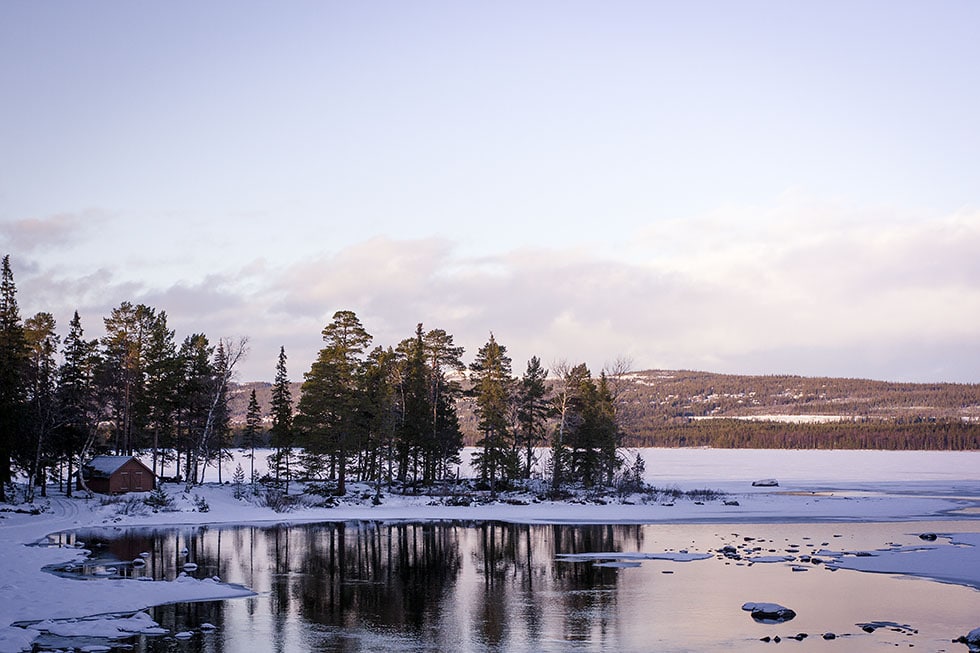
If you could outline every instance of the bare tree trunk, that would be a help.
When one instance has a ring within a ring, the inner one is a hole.
[[[242,337],[236,345],[229,340],[224,344],[227,354],[227,366],[222,377],[218,379],[204,428],[194,449],[195,471],[196,476],[198,459],[206,450],[208,440],[215,427],[215,421],[217,417],[217,410],[221,399],[234,373],[235,366],[244,356],[247,351],[247,337]],[[190,491],[194,476],[188,475],[186,487]],[[203,469],[201,482],[203,483]],[[220,463],[220,450],[219,452],[219,465]]]

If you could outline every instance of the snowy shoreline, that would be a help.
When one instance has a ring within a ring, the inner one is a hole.
[[[643,504],[635,496],[622,503],[528,502],[524,505],[492,503],[462,507],[443,505],[434,497],[389,495],[376,507],[369,501],[345,503],[333,508],[304,507],[284,514],[234,498],[232,486],[211,484],[194,488],[187,497],[179,497],[184,486],[166,485],[167,491],[177,497],[180,511],[131,515],[119,514],[119,504],[55,494],[38,502],[47,509],[38,515],[4,512],[0,514],[0,652],[25,650],[36,633],[9,625],[18,622],[136,611],[156,604],[247,596],[253,592],[211,579],[184,578],[142,583],[118,579],[87,581],[63,578],[43,571],[44,566],[73,561],[85,555],[85,550],[31,546],[52,533],[92,526],[139,527],[143,526],[284,523],[331,521],[457,520],[470,522],[495,520],[517,523],[717,523],[748,524],[752,523],[949,522],[953,531],[980,532],[980,452],[961,452],[957,455],[893,455],[889,452],[846,452],[829,456],[814,452],[757,452],[753,454],[711,450],[656,450],[652,454],[658,468],[672,470],[666,485],[719,489],[728,493],[724,499],[697,501],[687,498]],[[919,575],[980,586],[980,579],[966,579],[954,569],[980,566],[963,560],[963,548],[946,546],[931,552],[928,568]],[[748,478],[764,468],[781,483],[778,487],[752,487]],[[795,480],[814,476],[832,458],[838,476],[817,481]],[[196,512],[194,495],[207,501],[209,512]],[[787,465],[789,459],[801,462],[804,468]],[[651,480],[663,487],[663,474]],[[679,457],[688,457],[688,465],[677,463]],[[704,482],[703,476],[715,477],[716,483]],[[971,544],[980,544],[980,538],[967,538]]]

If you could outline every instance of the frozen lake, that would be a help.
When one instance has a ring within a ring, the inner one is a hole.
[[[111,502],[54,496],[41,515],[4,514],[0,538],[0,651],[17,651],[26,633],[6,624],[152,608],[161,634],[142,634],[122,641],[141,651],[476,651],[756,651],[804,633],[807,637],[784,644],[805,651],[877,651],[883,646],[939,651],[967,650],[950,641],[980,625],[980,452],[913,452],[642,449],[647,481],[659,487],[722,489],[726,501],[662,500],[484,503],[467,507],[449,506],[434,497],[386,495],[381,506],[353,500],[333,508],[307,507],[284,515],[234,497],[231,486],[172,487],[178,511],[128,515]],[[109,645],[104,638],[58,640],[54,632],[115,630],[112,624],[58,621],[39,641],[51,648]],[[760,623],[741,607],[747,603],[776,603],[794,610],[796,618],[783,624]],[[66,545],[81,540],[97,557],[81,566],[80,549],[23,547],[49,533]],[[41,571],[70,561],[85,568],[89,581]],[[252,589],[249,598],[209,600],[243,594],[228,582]],[[776,479],[778,487],[752,487],[759,479]],[[202,514],[194,504],[205,497],[212,510]],[[187,561],[197,566],[178,577]]]
[[[190,559],[198,566],[191,574],[250,586],[258,596],[227,601],[165,605],[150,612],[167,631],[189,633],[178,648],[170,637],[139,636],[132,641],[138,651],[280,652],[415,651],[768,651],[762,638],[781,639],[801,651],[879,651],[885,646],[934,651],[955,649],[951,640],[979,625],[980,593],[975,588],[891,574],[866,573],[836,566],[855,554],[902,547],[910,552],[924,544],[920,529],[976,533],[976,522],[856,524],[682,524],[550,525],[489,522],[354,522],[286,525],[83,530],[75,535],[100,553],[88,573],[105,574],[106,563],[131,560],[146,552],[146,566],[121,570],[124,575],[162,579],[175,577]],[[761,623],[741,606],[759,602],[781,604],[797,614],[785,623]]]
[[[980,482],[980,451],[879,451],[857,450],[781,450],[682,448],[644,448],[624,450],[627,458],[639,452],[645,462],[646,480],[653,484],[708,485],[747,482],[763,478],[776,478],[781,481],[809,484],[860,484],[901,481],[944,484],[967,480]],[[241,452],[234,451],[235,458],[223,464],[223,480],[230,480],[237,464],[241,464],[247,474],[250,462],[243,458]],[[458,468],[459,476],[464,478],[474,476],[469,462],[476,449],[468,446],[462,453],[463,464]],[[267,472],[266,458],[273,452],[266,450],[256,450],[256,471],[261,475]],[[540,475],[549,454],[548,449],[537,449],[539,462],[535,469]],[[216,468],[209,468],[205,477],[210,483],[217,480]]]

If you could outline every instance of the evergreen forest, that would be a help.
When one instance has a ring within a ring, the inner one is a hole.
[[[199,332],[178,340],[164,310],[124,301],[103,319],[104,337],[88,340],[77,311],[62,342],[50,312],[21,319],[9,254],[3,258],[0,297],[0,501],[6,500],[15,473],[26,476],[29,500],[55,478],[69,494],[80,466],[97,454],[142,455],[158,477],[191,485],[203,482],[205,469],[216,466],[221,483],[221,463],[236,447],[250,459],[250,480],[288,491],[291,480],[322,482],[333,494],[344,495],[351,480],[373,483],[378,492],[395,484],[415,490],[454,478],[465,441],[457,408],[465,401],[472,401],[478,451],[471,460],[482,484],[493,492],[534,474],[540,446],[552,446],[551,485],[558,492],[569,482],[591,487],[612,482],[621,464],[619,454],[624,434],[617,421],[615,387],[604,370],[596,379],[585,365],[559,364],[551,375],[534,356],[520,377],[515,377],[507,350],[491,333],[469,366],[463,362],[464,350],[447,331],[417,326],[415,333],[394,345],[377,345],[354,311],[338,311],[322,331],[323,347],[299,384],[290,381],[286,350],[281,347],[266,401],[259,402],[254,386],[245,401],[244,415],[236,415],[231,402],[241,387],[233,382],[236,365],[247,355],[248,339],[213,339]],[[256,449],[271,447],[267,477],[256,478]]]

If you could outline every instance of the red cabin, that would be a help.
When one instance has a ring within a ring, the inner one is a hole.
[[[150,491],[155,488],[155,476],[149,468],[133,456],[97,456],[82,467],[81,473],[90,491],[106,494],[117,494],[129,492],[141,492]],[[83,489],[80,480],[77,487]]]

